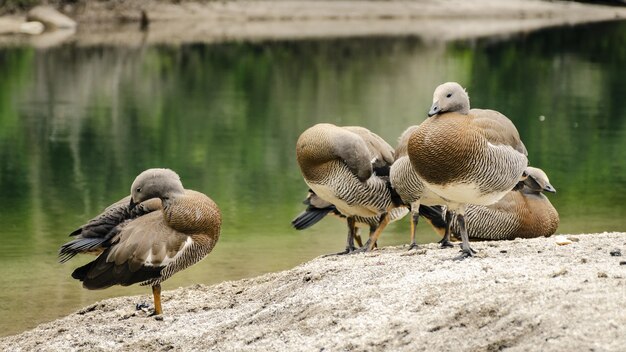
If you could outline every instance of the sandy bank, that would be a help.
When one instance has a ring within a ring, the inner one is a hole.
[[[183,2],[175,5],[170,2],[119,1],[89,2],[65,9],[68,14],[79,22],[78,32],[59,31],[31,37],[25,36],[0,36],[0,45],[27,43],[40,47],[50,46],[73,41],[80,45],[125,45],[207,43],[235,40],[267,40],[333,37],[414,35],[426,41],[443,41],[496,35],[503,36],[530,31],[545,27],[626,18],[626,8],[601,6],[568,2],[531,0],[485,0],[463,1],[456,0],[370,1],[348,1],[285,0],[281,1],[239,1]],[[142,11],[146,13],[150,23],[147,31],[138,30]]]
[[[285,350],[319,351],[324,350],[386,350],[493,351],[505,348],[515,351],[537,350],[548,351],[584,350],[623,351],[626,346],[626,314],[623,308],[626,297],[626,257],[610,255],[617,249],[626,255],[626,233],[605,233],[601,234],[569,236],[578,241],[570,245],[557,246],[552,238],[474,244],[480,252],[478,257],[460,262],[451,260],[457,250],[440,249],[434,244],[422,246],[420,250],[409,252],[403,247],[385,248],[372,253],[316,259],[287,271],[211,286],[200,285],[164,292],[164,318],[161,322],[135,310],[135,303],[151,298],[147,296],[121,297],[100,302],[71,315],[17,335],[0,339],[0,351],[59,350],[118,351],[141,350],[252,350],[256,351]]]

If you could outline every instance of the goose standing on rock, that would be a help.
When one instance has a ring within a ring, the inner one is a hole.
[[[311,189],[303,203],[308,207],[295,218],[291,222],[292,226],[297,230],[304,230],[314,225],[329,214],[341,219],[346,219],[346,216],[339,212],[335,206],[317,196]],[[355,224],[357,230],[355,237],[358,246],[362,246],[362,242],[358,230],[362,227],[367,227],[369,230],[369,238],[373,235],[378,227],[380,220],[380,216],[372,217],[366,217],[354,216]],[[400,220],[410,212],[406,207],[390,208],[389,215],[390,223]],[[423,210],[423,212],[430,223],[436,222],[440,227],[443,219],[440,220],[441,214],[441,209],[433,211]],[[434,228],[438,231],[439,227],[433,224]],[[428,218],[431,213],[435,219]],[[419,208],[424,209],[424,205]]]
[[[358,216],[366,218],[379,217],[378,226],[362,250],[371,250],[383,230],[390,221],[388,213],[390,209],[401,205],[401,200],[394,196],[387,176],[394,159],[392,147],[377,135],[362,127],[341,127],[326,123],[320,123],[309,128],[300,135],[296,145],[296,156],[303,178],[313,192],[322,199],[334,205],[339,212],[347,217],[348,231],[346,250],[340,254],[355,252],[354,239],[356,234],[355,217]]]
[[[525,178],[525,170],[528,164],[527,151],[514,125],[507,117],[496,111],[477,109],[470,110],[469,98],[466,92],[458,83],[448,82],[437,87],[433,96],[433,104],[428,114],[429,118],[419,125],[409,139],[408,152],[410,160],[420,179],[431,191],[447,201],[448,210],[455,212],[462,240],[462,258],[473,255],[474,251],[470,246],[464,218],[465,211],[468,204],[487,205],[495,203],[515,187],[517,183]]]
[[[408,141],[414,131],[417,130],[418,126],[411,126],[404,131],[399,139],[398,146],[395,151],[396,159],[390,169],[390,181],[393,188],[401,198],[404,204],[410,205],[411,213],[411,224],[410,235],[411,241],[409,249],[417,248],[416,237],[416,229],[420,215],[425,216],[435,228],[440,229],[443,222],[446,231],[443,238],[440,242],[442,248],[449,247],[453,247],[449,240],[450,236],[450,229],[447,225],[451,219],[451,212],[444,212],[440,205],[445,205],[446,201],[436,194],[429,190],[419,178],[410,161],[408,154]]]
[[[524,238],[547,237],[555,233],[559,224],[559,216],[557,211],[546,196],[542,192],[556,193],[555,188],[551,185],[547,176],[543,170],[529,166],[526,170],[528,178],[521,182],[520,187],[507,193],[504,197],[497,202],[489,206],[469,205],[465,213],[467,233],[470,239],[489,240],[512,240],[516,238]],[[461,232],[457,221],[453,221],[451,225],[452,233],[457,235]]]
[[[117,284],[127,286],[132,284],[151,285],[154,298],[155,314],[162,314],[160,283],[179,271],[191,266],[205,257],[214,247],[220,235],[221,215],[217,206],[209,197],[196,191],[184,189],[179,177],[174,171],[167,169],[149,169],[138,175],[131,186],[131,195],[106,208],[103,213],[94,218],[71,234],[75,239],[61,246],[59,254],[60,262],[65,262],[80,253],[90,253],[99,255],[95,260],[74,270],[72,277],[83,282],[83,287],[90,289],[103,289]]]

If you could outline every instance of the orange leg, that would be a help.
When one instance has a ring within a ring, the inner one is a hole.
[[[418,247],[416,243],[416,230],[419,219],[419,212],[413,212],[413,210],[411,210],[411,214],[410,229],[411,233],[410,234],[411,244],[410,242],[409,250],[414,249]]]
[[[378,227],[374,233],[367,242],[366,244],[367,248],[364,249],[367,251],[371,251],[375,246],[380,235],[384,229],[388,224],[390,222],[390,218],[388,213],[384,213],[381,217],[381,219]]]
[[[355,234],[354,238],[359,248],[363,246],[361,237],[359,231],[358,227],[355,232]]]
[[[160,283],[156,285],[152,286],[153,295],[154,299],[154,303],[155,309],[154,314],[157,315],[161,315],[162,313],[161,298],[161,288]]]

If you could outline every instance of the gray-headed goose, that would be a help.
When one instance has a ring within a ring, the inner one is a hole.
[[[95,260],[73,271],[72,277],[83,282],[83,287],[90,289],[101,289],[116,285],[126,286],[137,283],[152,286],[156,314],[162,314],[160,295],[161,289],[160,283],[179,271],[191,266],[206,256],[214,247],[219,237],[221,224],[221,214],[216,204],[204,194],[191,190],[184,189],[179,177],[174,171],[167,169],[149,169],[139,174],[131,186],[131,195],[108,207],[105,211],[71,234],[75,239],[63,245],[59,253],[60,261],[65,262],[79,253],[88,253],[99,254]]]
[[[433,104],[428,114],[429,118],[420,124],[409,140],[408,149],[409,158],[419,177],[428,189],[447,201],[448,210],[455,211],[462,239],[462,257],[471,256],[473,252],[470,246],[465,224],[464,216],[467,204],[488,205],[495,203],[513,189],[518,182],[524,178],[524,171],[528,165],[527,151],[520,139],[519,134],[512,122],[499,112],[491,110],[470,109],[469,98],[466,92],[458,83],[448,82],[437,87],[433,96]]]
[[[559,225],[559,216],[557,211],[546,196],[542,192],[556,193],[555,188],[551,185],[547,176],[543,170],[529,166],[526,170],[528,178],[520,183],[520,187],[507,193],[504,197],[494,204],[487,206],[469,205],[465,213],[467,231],[470,239],[491,240],[510,240],[518,238],[548,237],[555,233]],[[458,222],[452,221],[452,233],[458,236],[460,230]]]
[[[389,167],[393,162],[393,148],[377,135],[362,127],[340,127],[326,123],[320,123],[309,128],[300,135],[296,145],[296,156],[303,177],[310,189],[322,199],[334,205],[339,212],[347,217],[349,231],[345,253],[349,253],[355,250],[354,239],[356,231],[355,216],[367,218],[379,217],[379,225],[364,249],[371,250],[376,242],[378,237],[389,221],[388,210],[402,203],[398,198],[394,204],[391,186],[387,178]]]

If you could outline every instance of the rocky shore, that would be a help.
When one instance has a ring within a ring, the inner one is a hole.
[[[96,303],[64,318],[44,324],[21,334],[0,339],[0,351],[131,351],[139,350],[176,351],[292,351],[351,350],[384,351],[494,351],[505,349],[512,351],[623,351],[626,346],[626,316],[623,307],[626,298],[626,233],[566,235],[569,245],[558,245],[555,238],[474,243],[479,255],[469,260],[455,261],[456,249],[439,249],[436,244],[423,245],[416,251],[407,251],[407,247],[387,247],[365,254],[319,258],[286,271],[210,286],[199,285],[164,292],[164,316],[155,318],[134,307],[137,303],[152,300],[149,296],[121,297]]]
[[[348,0],[221,1],[159,1],[149,2],[133,0],[129,1],[112,1],[80,2],[57,9],[78,22],[78,29],[56,29],[48,25],[42,34],[23,34],[26,16],[0,17],[0,33],[23,33],[15,35],[0,35],[0,45],[30,44],[36,47],[46,47],[71,42],[80,45],[125,45],[207,43],[235,40],[274,40],[336,37],[413,35],[428,41],[444,41],[485,36],[505,36],[521,32],[527,32],[546,27],[626,18],[626,7],[613,7],[561,1],[521,0],[481,0],[469,1],[447,0],[380,1]]]

